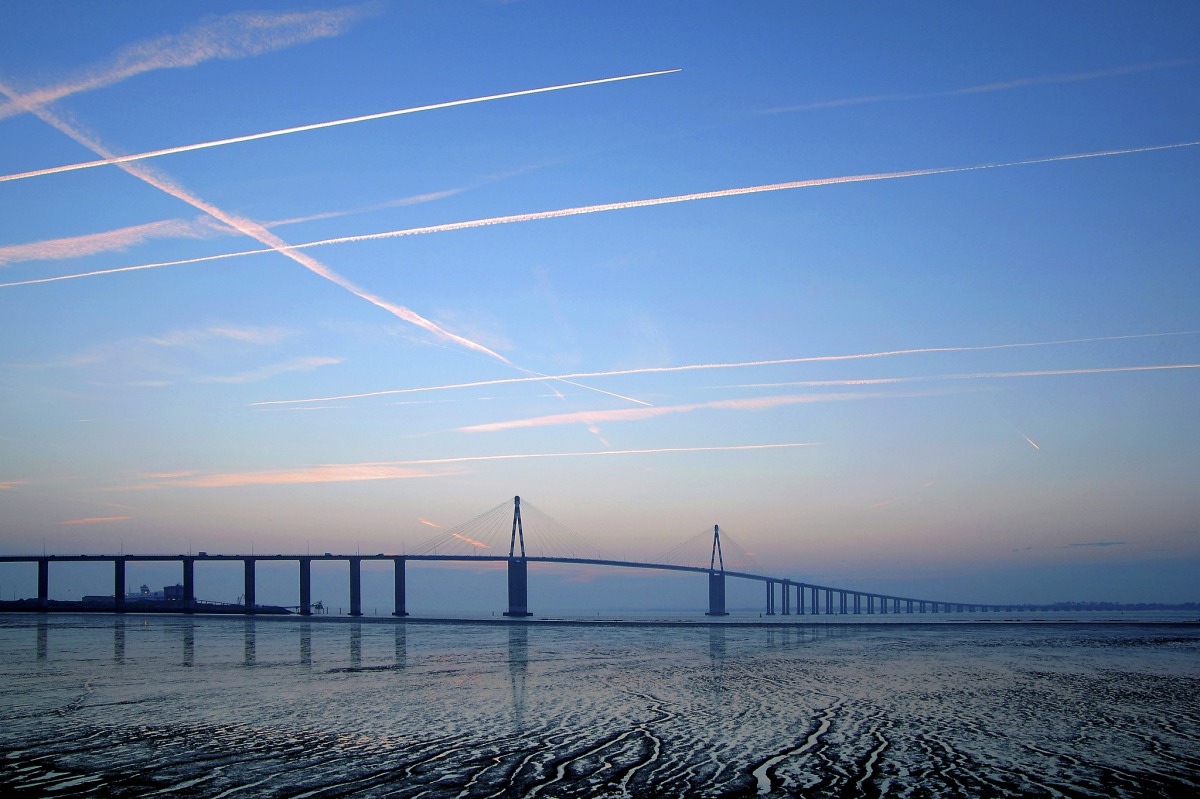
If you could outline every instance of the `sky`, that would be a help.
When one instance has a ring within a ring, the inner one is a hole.
[[[564,528],[612,558],[707,561],[713,524],[744,564],[793,580],[965,602],[1195,601],[1200,552],[1197,396],[1200,390],[1200,8],[1193,3],[815,3],[440,1],[167,4],[136,0],[105,4],[16,1],[0,13],[0,554],[414,552],[443,535],[443,551],[506,547],[506,530],[487,540],[467,522],[520,494],[539,522],[525,525],[531,554],[558,554]],[[705,604],[704,580],[575,568],[533,570],[530,605]],[[502,570],[410,568],[410,607],[501,607]],[[111,577],[64,567],[51,595],[111,590]],[[0,567],[0,597],[35,591],[30,567]],[[259,599],[294,596],[294,564],[259,590]],[[139,565],[130,580],[176,580]]]

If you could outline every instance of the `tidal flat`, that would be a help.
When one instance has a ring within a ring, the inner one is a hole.
[[[0,618],[0,711],[0,792],[7,796],[350,797],[877,797],[1065,796],[1138,797],[1196,794],[1200,789],[1200,625],[1193,623],[662,624],[422,623],[387,620],[13,614]]]

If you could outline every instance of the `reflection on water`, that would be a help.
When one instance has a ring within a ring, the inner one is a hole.
[[[256,626],[253,619],[248,618],[243,621],[244,634],[244,644],[243,648],[244,656],[244,665],[248,667],[253,667],[257,661],[257,639]]]
[[[514,727],[518,732],[523,730],[524,724],[526,681],[529,663],[528,648],[528,628],[523,624],[508,626],[508,666],[512,697]]]
[[[126,636],[126,619],[122,616],[117,616],[112,620],[113,632],[113,662],[119,665],[124,664],[125,660]]]
[[[195,659],[195,625],[193,619],[185,617],[180,624],[182,635],[182,665],[185,667],[193,667]]]
[[[236,618],[12,615],[0,618],[0,708],[0,795],[207,796],[219,795],[456,797],[727,796],[1143,796],[1196,795],[1200,762],[1200,627],[1179,625],[946,625],[933,629],[873,625],[757,628],[511,624],[501,625]]]

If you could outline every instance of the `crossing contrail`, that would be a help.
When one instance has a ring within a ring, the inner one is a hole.
[[[108,274],[206,262],[274,252],[286,253],[324,246],[444,232],[504,224],[533,221],[710,199],[821,186],[907,178],[1022,166],[1176,149],[1200,145],[1197,141],[1061,155],[1016,161],[813,179],[693,193],[656,198],[617,202],[486,218],[376,233],[339,237],[292,245],[286,245],[165,262],[153,263],[45,278],[0,283],[0,288],[46,283]]]
[[[1087,343],[1194,335],[1197,331],[1151,333],[987,345],[935,347],[880,351],[865,353],[798,357],[793,358],[626,369],[531,377],[505,378],[435,386],[385,390],[324,397],[283,400],[269,400],[250,404],[254,406],[312,403],[366,398],[390,395],[450,390],[546,380],[587,379],[600,377],[726,369],[882,358],[905,355],[964,352],[1043,347]],[[853,381],[859,383],[908,380],[910,378],[882,378]],[[1003,376],[1025,376],[1036,373],[1007,373]],[[1171,367],[1129,367],[1133,369]],[[824,381],[824,384],[833,384],[837,381]]]
[[[362,289],[346,278],[305,253],[298,251],[257,222],[229,213],[198,197],[146,165],[131,163],[117,163],[118,167],[134,177],[190,205],[239,232],[268,246],[266,251],[279,252],[315,274],[403,320],[423,329],[437,337],[462,347],[485,355],[526,374],[545,379],[545,375],[513,363],[507,358],[483,345],[448,330],[412,310]],[[44,122],[106,159],[113,156],[105,147],[45,108],[29,106],[28,110]],[[572,382],[576,386],[644,406],[651,403],[605,390]],[[16,102],[21,102],[8,87],[0,82],[0,92]]]
[[[279,252],[314,273],[403,320],[422,328],[440,338],[511,365],[507,358],[478,343],[447,330],[409,309],[366,291],[310,256],[290,248],[287,243],[258,223],[227,212],[200,198],[145,165],[119,162],[118,167],[134,177],[188,204],[241,233],[267,246],[267,251]],[[90,136],[86,135],[46,108],[29,105],[26,109],[55,129],[96,153],[106,158],[114,158],[113,154]],[[0,92],[19,104],[25,102],[8,87],[0,82]]]
[[[562,90],[675,73],[681,69],[670,69],[611,77],[502,93],[443,102],[304,125],[192,144],[160,149],[131,155],[106,157],[96,160],[0,176],[0,182],[11,181],[67,172],[109,165],[114,165],[164,156],[339,126],[434,110]]]

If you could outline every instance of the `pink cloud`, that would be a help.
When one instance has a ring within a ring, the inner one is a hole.
[[[93,524],[128,520],[133,517],[128,516],[115,516],[111,517],[92,517],[63,521],[62,524],[67,525],[74,525]]]
[[[549,415],[518,420],[482,424],[458,428],[462,432],[494,432],[503,430],[551,426],[581,423],[588,425],[612,422],[635,421],[704,409],[744,410],[753,411],[788,405],[808,403],[853,400],[882,397],[884,394],[823,394],[791,395],[717,401],[679,405],[597,411],[587,411]]]

